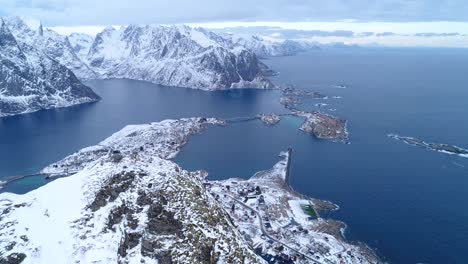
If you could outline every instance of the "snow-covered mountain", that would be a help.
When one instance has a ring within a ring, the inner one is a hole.
[[[290,56],[295,55],[299,52],[303,52],[305,51],[314,49],[315,50],[320,49],[317,45],[303,41],[303,42],[292,40],[271,41],[257,35],[239,35],[228,33],[224,33],[220,35],[227,40],[225,41],[229,41],[230,45],[234,47],[238,46],[243,47],[250,50],[256,54],[260,58],[264,58],[282,56]]]
[[[7,17],[3,18],[16,39],[33,47],[59,62],[74,72],[77,77],[82,80],[106,78],[123,78],[150,81],[157,84],[210,90],[234,88],[269,88],[274,87],[266,77],[268,72],[267,68],[248,47],[233,43],[231,39],[227,39],[212,32],[199,28],[195,29],[185,26],[124,26],[119,29],[108,27],[93,39],[90,35],[74,33],[69,36],[63,36],[49,29],[44,29],[39,22],[29,23],[18,17]]]
[[[73,33],[68,36],[68,38],[70,43],[75,53],[80,59],[85,60],[90,48],[93,43],[94,39],[94,37],[90,35],[82,33]]]
[[[96,101],[100,98],[88,87],[82,84],[77,78],[72,71],[29,44],[16,39],[6,24],[2,19],[0,29],[0,117],[5,116],[37,111],[43,109],[71,106],[77,104]]]
[[[155,83],[164,85],[194,88],[209,90],[233,88],[272,88],[271,82],[265,78],[259,62],[255,54],[249,50],[241,47],[229,48],[222,37],[202,29],[195,29],[184,26],[141,26],[131,25],[117,29],[109,27],[97,35],[89,51],[87,58],[90,67],[104,78],[124,78],[149,81]]]
[[[73,71],[77,77],[83,80],[97,78],[96,74],[78,57],[70,43],[68,37],[61,35],[50,29],[44,29],[40,23],[36,23],[37,28],[33,28],[34,24],[28,24],[22,19],[18,17],[5,17],[4,20],[10,30],[17,40],[34,47]]]

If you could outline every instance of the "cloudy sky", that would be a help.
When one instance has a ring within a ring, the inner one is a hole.
[[[333,31],[352,31],[353,36],[321,36],[308,36],[313,39],[325,38],[330,41],[355,42],[365,41],[379,43],[391,40],[390,42],[405,45],[418,44],[420,42],[445,46],[468,46],[468,0],[254,0],[196,0],[131,0],[0,0],[0,16],[17,15],[39,19],[45,26],[57,28],[62,31],[78,30],[83,31],[97,31],[105,25],[186,23],[210,27],[261,26],[277,27],[298,30]]]

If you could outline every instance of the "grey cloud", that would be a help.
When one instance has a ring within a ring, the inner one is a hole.
[[[413,35],[417,37],[448,37],[461,36],[465,36],[458,33],[417,33]]]
[[[364,32],[356,34],[357,37],[368,37],[373,36],[376,34],[373,32]]]
[[[285,38],[297,38],[318,37],[344,37],[349,38],[354,37],[354,33],[353,31],[341,30],[333,31],[311,30],[283,30],[279,33]]]
[[[377,33],[376,36],[379,37],[394,36],[398,34],[391,32],[384,32],[382,33]]]

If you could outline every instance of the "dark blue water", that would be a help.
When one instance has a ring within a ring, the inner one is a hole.
[[[276,161],[275,154],[291,145],[294,149],[292,166],[291,183],[296,190],[314,197],[332,200],[340,205],[341,209],[332,216],[346,222],[349,226],[347,234],[348,239],[364,241],[393,263],[468,263],[468,212],[466,208],[468,196],[468,159],[434,152],[410,146],[386,137],[389,132],[417,137],[432,142],[444,142],[468,148],[468,50],[421,50],[396,49],[392,50],[363,50],[309,53],[300,56],[272,59],[266,62],[280,73],[277,79],[282,82],[292,82],[303,88],[318,87],[325,92],[343,96],[341,100],[330,101],[331,106],[338,109],[334,114],[348,118],[352,144],[348,145],[329,143],[314,139],[297,131],[297,120],[285,120],[273,129],[251,123],[238,124],[225,128],[215,128],[202,135],[195,137],[177,158],[178,162],[188,168],[205,168],[211,173],[210,178],[218,179],[235,176],[248,177],[258,170],[269,168]],[[334,83],[345,83],[349,89],[332,89],[324,87]]]
[[[297,130],[300,120],[292,117],[285,118],[277,126],[269,127],[258,122],[239,123],[224,127],[213,127],[204,134],[195,136],[175,160],[187,169],[207,169],[212,179],[232,177],[249,177],[256,171],[270,168],[276,161],[276,154],[290,146],[294,147],[291,183],[295,189],[310,196],[331,200],[341,205],[341,210],[332,216],[348,223],[348,238],[366,242],[393,263],[466,263],[468,258],[468,212],[465,208],[468,195],[468,160],[413,147],[388,138],[386,134],[391,133],[417,137],[432,142],[444,142],[468,148],[468,74],[468,52],[464,50],[363,49],[350,51],[329,51],[308,53],[293,57],[275,58],[265,62],[280,72],[275,81],[293,83],[304,89],[320,90],[327,94],[344,96],[339,100],[328,100],[330,107],[338,109],[334,114],[348,119],[352,145],[346,145],[317,140]],[[165,88],[142,82],[114,80],[88,83],[104,99],[99,103],[0,119],[0,176],[33,172],[85,146],[95,144],[127,124],[143,123],[170,118],[197,116],[216,116],[220,117],[251,116],[261,112],[282,112],[286,111],[278,104],[279,92],[247,90],[209,93],[185,89]],[[22,193],[43,184],[41,180],[28,179],[9,186],[6,190]],[[326,88],[331,84],[347,84],[348,89]],[[314,101],[300,106],[312,110]]]
[[[158,121],[170,118],[176,118],[198,116],[228,117],[251,116],[263,112],[277,112],[284,111],[278,102],[279,92],[275,91],[247,90],[240,90],[213,92],[205,92],[191,89],[163,87],[145,82],[126,80],[105,80],[86,83],[103,98],[101,102],[60,109],[50,110],[0,119],[0,180],[7,176],[35,173],[52,162],[59,160],[86,146],[94,145],[129,124],[138,124]],[[39,177],[28,178],[7,186],[2,191],[24,193],[43,185],[46,181]]]

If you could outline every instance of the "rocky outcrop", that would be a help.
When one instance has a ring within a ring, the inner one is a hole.
[[[70,70],[34,47],[15,38],[6,24],[2,20],[0,28],[0,117],[37,111],[43,109],[62,107],[97,101],[100,98],[89,88],[81,83],[71,70]]]

